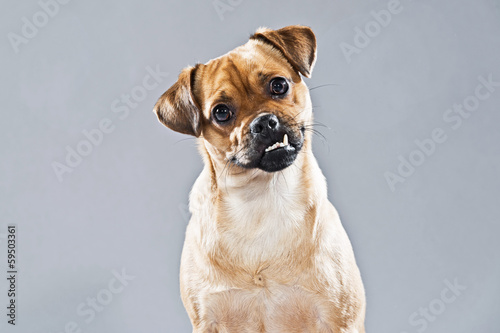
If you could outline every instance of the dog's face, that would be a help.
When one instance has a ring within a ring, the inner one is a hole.
[[[290,26],[278,30],[260,29],[251,37],[249,42],[224,55],[209,62],[184,69],[181,73],[177,82],[159,98],[154,110],[160,121],[173,130],[203,138],[210,157],[223,164],[232,163],[246,169],[258,168],[267,172],[278,171],[292,165],[303,146],[306,135],[306,129],[312,118],[311,104],[308,90],[301,78],[300,74],[309,77],[316,58],[316,40],[310,28],[299,26]]]

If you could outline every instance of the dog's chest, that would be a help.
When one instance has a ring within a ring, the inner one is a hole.
[[[201,314],[207,324],[216,324],[219,329],[226,329],[231,332],[295,332],[299,330],[303,332],[330,332],[327,328],[332,326],[335,320],[332,314],[332,306],[325,297],[308,291],[298,286],[287,286],[282,285],[259,289],[261,290],[235,289],[207,294],[204,302],[205,306]]]
[[[265,261],[294,250],[304,237],[305,209],[303,192],[291,192],[279,183],[269,188],[251,188],[243,189],[235,195],[226,197],[221,203],[221,214],[219,224],[220,240],[224,243],[224,247],[232,249],[233,253],[238,253],[246,258],[247,263],[254,263],[258,261]]]

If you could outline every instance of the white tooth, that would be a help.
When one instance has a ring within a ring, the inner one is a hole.
[[[285,134],[284,138],[284,142],[277,142],[273,144],[273,145],[266,148],[265,151],[266,152],[277,149],[278,148],[282,147],[286,147],[288,144],[288,138],[286,134]]]

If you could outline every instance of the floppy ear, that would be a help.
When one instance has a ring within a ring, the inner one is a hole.
[[[158,100],[153,110],[156,114],[159,121],[169,128],[180,133],[192,135],[198,137],[201,133],[201,112],[193,95],[194,80],[198,64],[194,67],[189,67],[184,69],[180,74],[177,82],[168,89]]]
[[[299,72],[306,77],[310,78],[316,59],[316,39],[314,34],[310,28],[305,26],[293,25],[295,26],[288,26],[277,30],[273,30],[265,28],[259,28],[257,31],[250,39],[260,40],[270,44],[282,52],[282,53],[295,70]]]

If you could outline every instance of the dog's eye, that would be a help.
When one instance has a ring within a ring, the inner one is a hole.
[[[214,118],[217,122],[222,123],[227,121],[231,118],[232,114],[231,111],[227,105],[223,104],[219,104],[214,107],[212,112]]]
[[[286,94],[288,90],[288,83],[286,79],[282,77],[278,77],[271,80],[270,85],[270,91],[272,95],[276,95],[277,96]]]

